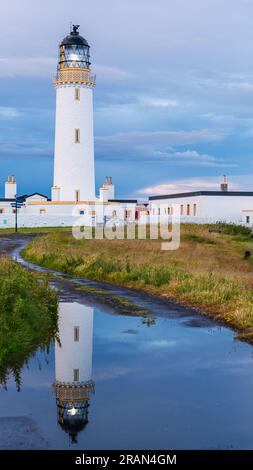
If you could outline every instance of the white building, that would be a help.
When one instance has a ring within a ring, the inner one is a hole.
[[[18,197],[18,226],[23,227],[71,226],[80,223],[80,225],[97,225],[104,224],[113,219],[117,220],[122,219],[132,223],[135,219],[136,200],[115,200],[115,188],[111,177],[107,177],[99,192],[99,197],[95,197],[94,150],[93,121],[93,90],[97,80],[90,68],[90,46],[78,31],[79,26],[74,25],[72,31],[62,41],[59,46],[59,56],[56,76],[54,80],[56,96],[55,144],[53,185],[51,189],[51,199],[39,193],[35,193]],[[15,209],[14,205],[17,187],[14,177],[8,177],[5,187],[5,197],[0,200],[0,228],[15,227]]]
[[[247,225],[253,225],[253,192],[233,191],[228,191],[227,179],[223,179],[221,184],[220,191],[197,191],[191,192],[157,196],[153,196],[149,198],[150,212],[150,218],[154,220],[159,216],[160,220],[164,221],[171,218],[173,213],[173,208],[175,214],[175,206],[179,206],[180,217],[182,223],[216,223],[220,222]]]
[[[93,121],[93,89],[96,83],[96,78],[90,68],[90,47],[85,39],[79,35],[78,26],[73,26],[73,31],[63,39],[59,47],[59,58],[56,76],[54,82],[56,93],[55,149],[54,164],[54,184],[52,188],[52,201],[95,201],[94,150]]]

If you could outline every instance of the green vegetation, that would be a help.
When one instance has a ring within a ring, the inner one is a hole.
[[[38,280],[36,275],[27,271],[13,261],[6,257],[0,258],[0,384],[5,386],[7,378],[10,374],[14,375],[18,390],[20,387],[20,371],[27,360],[39,347],[44,348],[48,348],[52,338],[56,335],[57,329],[57,323],[58,295],[56,291],[51,289],[47,280],[43,279]]]
[[[161,251],[161,240],[153,240],[75,240],[70,234],[56,232],[34,239],[26,248],[23,253],[25,258],[39,264],[67,273],[135,288],[177,300],[188,305],[194,306],[224,322],[237,328],[240,337],[253,342],[253,239],[251,233],[247,228],[224,224],[208,225],[194,225],[186,224],[181,227],[181,244],[179,249],[175,251]],[[244,255],[245,251],[252,251],[252,256],[245,260]]]
[[[18,227],[18,233],[26,234],[35,233],[41,233],[60,232],[71,232],[71,227],[67,227],[61,226],[63,227],[42,227],[30,228],[26,228]],[[1,228],[0,230],[0,234],[2,235],[15,233],[15,229],[13,228]]]
[[[242,237],[242,236],[247,237],[252,237],[252,233],[250,229],[247,227],[240,226],[233,224],[224,224],[220,223],[216,226],[219,231],[224,234],[237,236]]]
[[[112,294],[104,290],[90,287],[86,286],[77,286],[76,290],[82,291],[89,295],[89,294],[99,302],[115,307],[119,313],[126,314],[139,315],[145,318],[150,316],[147,310],[138,306],[122,297]]]

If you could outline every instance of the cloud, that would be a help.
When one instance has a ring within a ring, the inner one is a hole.
[[[11,156],[49,156],[53,155],[53,149],[46,141],[32,140],[25,139],[20,141],[12,142],[0,142],[0,156],[6,157]]]
[[[49,78],[56,69],[57,62],[55,58],[49,57],[16,57],[0,57],[0,61],[1,77],[14,77],[21,76],[28,77],[26,76],[37,77],[47,77]]]
[[[221,176],[217,175],[217,176],[208,177],[208,176],[196,178],[187,178],[175,180],[168,182],[163,182],[156,185],[142,188],[137,191],[138,194],[152,196],[150,195],[155,195],[170,194],[194,191],[205,190],[219,190],[220,186]],[[234,176],[236,175],[228,177],[229,190],[235,191],[238,190],[252,190],[253,185],[252,183],[253,179],[253,175],[242,175]]]
[[[174,151],[166,152],[154,152],[154,155],[161,156],[168,159],[173,160],[177,163],[184,162],[188,161],[188,163],[202,165],[217,167],[227,167],[232,168],[237,167],[237,164],[231,163],[207,154],[202,154],[194,150],[188,150],[180,152],[178,151],[172,152]]]
[[[122,90],[115,93],[106,93],[96,107],[95,112],[96,118],[103,120],[105,119],[112,125],[114,121],[122,120],[122,128],[124,123],[132,125],[132,127],[135,122],[137,126],[149,117],[152,119],[153,110],[157,115],[156,119],[163,118],[167,121],[168,116],[167,113],[170,108],[179,112],[187,105],[179,103],[176,99],[167,96],[163,96],[156,90],[153,91],[153,96],[139,94],[138,91],[133,92]],[[99,80],[101,84],[101,78],[99,75]]]
[[[154,340],[140,344],[140,349],[145,350],[161,350],[169,348],[176,346],[176,341],[170,340],[170,341],[163,339],[159,340]]]
[[[111,121],[125,118],[129,121],[133,119],[133,115],[136,114],[136,107],[131,103],[109,103],[98,106],[95,110],[95,116],[103,120],[105,119]]]
[[[217,132],[205,129],[201,130],[194,131],[141,131],[121,133],[105,136],[97,136],[95,142],[96,140],[97,151],[104,151],[123,150],[127,148],[146,148],[149,146],[164,146],[168,147],[174,145],[188,145],[197,143],[212,142],[216,142],[224,140],[226,136],[223,132]]]
[[[220,74],[216,73],[216,76],[198,76],[192,77],[192,81],[199,87],[206,87],[222,89],[229,90],[234,90],[249,91],[253,90],[253,75],[241,74],[240,76],[239,74],[221,73]]]
[[[23,115],[17,108],[11,107],[0,106],[0,117],[5,118],[14,118],[19,117]]]
[[[113,366],[115,367],[110,367],[108,370],[103,368],[103,370],[99,369],[96,370],[95,375],[94,377],[96,382],[111,380],[129,375],[135,371],[136,370],[129,367],[127,367],[121,366],[123,367],[117,366]]]
[[[175,152],[174,155],[175,157],[182,158],[191,158],[196,159],[200,158],[209,161],[215,161],[215,157],[205,154],[201,154],[195,150],[187,150],[183,152]]]
[[[173,146],[182,146],[208,142],[215,142],[225,139],[225,134],[207,130],[200,130],[198,131],[146,131],[122,133],[106,136],[98,136],[95,140],[95,145],[96,157],[107,161],[114,160],[130,160],[134,161],[137,157],[140,161],[157,162],[175,161],[175,163],[187,162],[193,164],[199,164],[213,166],[231,166],[231,162],[225,162],[205,153],[201,154],[195,150],[188,149],[180,151]]]
[[[96,140],[99,143],[107,144],[111,145],[119,143],[134,143],[141,143],[145,142],[154,144],[179,145],[192,144],[196,143],[211,142],[215,142],[223,140],[225,138],[225,134],[221,132],[217,132],[210,130],[204,129],[193,131],[140,131],[124,133],[120,133],[113,135],[97,137]]]
[[[253,124],[250,120],[253,101],[252,25],[253,1],[233,0],[224,3],[219,0],[206,0],[204,9],[202,0],[179,0],[175,2],[161,0],[157,3],[144,0],[123,2],[94,0],[88,7],[88,23],[87,10],[83,8],[83,0],[76,0],[75,6],[81,26],[79,31],[90,42],[92,67],[97,74],[98,85],[94,93],[95,99],[96,152],[98,177],[107,168],[118,174],[118,192],[134,191],[137,180],[138,187],[153,186],[163,180],[166,169],[169,175],[185,177],[204,171],[211,174],[215,168],[231,164],[222,156],[227,155],[239,156],[245,172],[251,171],[251,146]],[[57,65],[58,43],[69,31],[69,12],[67,0],[32,2],[28,0],[12,0],[12,9],[7,1],[2,4],[2,35],[5,40],[1,45],[0,59],[1,77],[0,103],[9,106],[17,106],[26,115],[24,120],[16,119],[15,126],[7,118],[15,117],[15,111],[2,110],[1,117],[13,128],[3,130],[1,140],[8,141],[2,154],[11,155],[52,154],[53,140],[53,121],[38,113],[29,115],[27,108],[48,106],[54,111],[55,102],[50,82]],[[45,186],[49,184],[41,171]],[[143,163],[154,163],[152,169]],[[41,135],[50,142],[41,142]],[[24,175],[28,171],[24,161]],[[166,166],[163,162],[171,162],[170,167]],[[34,142],[28,140],[33,134]]]
[[[100,81],[121,81],[135,79],[137,78],[137,75],[133,73],[118,67],[105,65],[94,64],[92,68],[94,71],[98,76]]]
[[[139,95],[138,100],[141,105],[153,107],[164,108],[178,107],[179,106],[179,102],[177,100],[164,97],[156,97],[144,96],[140,96]]]
[[[157,195],[178,193],[199,190],[215,190],[219,189],[219,181],[213,182],[208,179],[184,179],[182,180],[178,180],[174,182],[163,183],[148,187],[143,188],[136,191],[140,194],[145,195]]]

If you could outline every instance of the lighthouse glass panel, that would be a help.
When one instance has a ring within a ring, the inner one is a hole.
[[[60,54],[60,68],[89,68],[90,64],[89,46],[76,45],[73,45],[69,46],[65,46],[64,48],[64,52]]]

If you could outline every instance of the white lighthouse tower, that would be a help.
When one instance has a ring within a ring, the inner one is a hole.
[[[54,83],[56,90],[56,111],[55,134],[54,175],[54,181],[52,189],[52,201],[95,201],[94,154],[93,115],[93,90],[96,80],[95,75],[91,73],[90,64],[89,44],[78,32],[79,25],[74,25],[70,34],[64,38],[59,47],[59,57],[57,73]]]
[[[88,411],[90,394],[94,392],[94,383],[91,378],[92,370],[93,321],[93,308],[76,303],[60,303],[58,327],[59,331],[59,341],[55,341],[55,375],[56,379],[54,386],[57,401],[58,421],[63,430],[69,434],[73,442],[77,442],[77,434],[85,427],[88,422]]]

